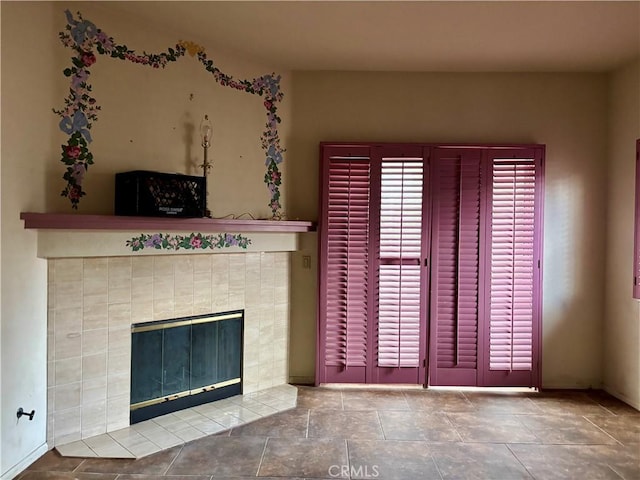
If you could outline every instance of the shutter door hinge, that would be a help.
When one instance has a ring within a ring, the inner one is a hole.
[[[541,267],[541,262],[539,259],[537,263],[538,269],[542,268]]]
[[[423,364],[423,367],[426,367],[426,359],[423,359],[423,363],[422,361]]]
[[[428,265],[428,258],[425,258],[424,261],[424,267],[427,267]]]
[[[636,276],[634,276],[634,286],[637,286],[638,284],[638,277]]]

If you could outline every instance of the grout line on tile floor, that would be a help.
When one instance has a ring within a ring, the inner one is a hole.
[[[624,447],[624,443],[623,443],[612,435],[610,434],[601,427],[596,424],[589,419],[586,415],[582,415],[583,420],[584,419],[591,424],[604,433],[611,438],[618,444]]]
[[[163,476],[166,476],[168,472],[182,452],[182,451],[184,448],[184,444],[180,446],[180,450],[179,451],[167,467],[165,471],[163,472]]]
[[[505,443],[504,445],[508,450],[515,458],[517,461],[523,468],[532,479],[536,478],[529,470],[526,466],[517,455],[511,448],[510,444]]]
[[[446,420],[451,426],[451,427],[457,436],[459,440],[459,442],[464,442],[464,440],[462,436],[458,430],[455,424],[450,417],[450,412],[443,412],[443,415]]]
[[[78,469],[85,463],[87,459],[84,459],[71,471],[75,473],[80,471]]]
[[[438,474],[441,480],[445,479],[434,457],[432,452],[430,450],[429,455],[430,457],[432,462],[435,467]]]
[[[380,415],[380,411],[378,410],[376,410],[376,416],[378,420],[380,429],[383,437],[383,440],[388,440],[388,439],[384,430]]]
[[[349,452],[348,440],[344,438],[346,457],[346,461],[349,471],[348,469],[349,474],[348,479],[351,479],[351,464]]]
[[[311,409],[308,409],[307,412],[307,418],[305,432],[305,437],[303,438],[309,438],[309,434],[310,418]]]
[[[623,475],[616,470],[613,466],[607,463],[607,465],[606,466],[611,470],[623,480],[625,479],[624,475]]]
[[[265,438],[265,442],[261,456],[257,469],[255,476],[258,477],[266,452],[267,447],[270,437]]]

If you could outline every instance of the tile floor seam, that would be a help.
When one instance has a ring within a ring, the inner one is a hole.
[[[88,444],[83,440],[80,441],[90,450],[95,453],[97,457],[101,457],[100,456],[97,451]]]
[[[507,449],[524,469],[527,473],[532,479],[536,479],[532,472],[530,472],[528,468],[526,466],[513,450],[511,449],[510,444],[509,444],[504,443],[506,444],[504,444]]]
[[[429,454],[430,457],[432,462],[434,465],[440,477],[440,480],[444,480],[444,477],[435,459],[432,451],[430,451]]]
[[[601,427],[596,424],[589,419],[586,415],[582,415],[583,420],[584,419],[591,424],[601,431],[614,440],[621,446],[625,446],[625,444],[616,438]]]
[[[307,411],[307,419],[306,423],[305,436],[304,438],[309,438],[309,431],[310,419],[311,411],[310,407]]]
[[[460,442],[465,443],[466,443],[464,439],[456,427],[455,423],[452,421],[450,417],[451,413],[449,412],[444,412],[444,416],[447,420],[451,426],[453,430],[458,437]]]
[[[623,475],[616,470],[613,466],[608,463],[607,462],[607,467],[611,470],[619,477],[620,477],[620,480],[625,480],[625,479],[624,475]]]
[[[380,411],[378,410],[376,410],[376,417],[377,417],[381,433],[382,433],[383,440],[388,440],[387,436],[386,436],[382,422],[380,415]]]
[[[349,439],[344,438],[346,457],[346,461],[348,469],[348,479],[351,479],[351,461],[349,453],[348,440]]]
[[[72,471],[72,473],[75,473],[87,460],[88,459],[83,459]]]
[[[108,432],[107,431],[106,435],[113,439],[114,443],[115,442],[136,458],[138,458],[138,455],[137,455],[124,445],[121,443]]]
[[[258,477],[263,463],[267,448],[268,442],[271,437],[266,437],[263,449],[260,460],[258,464],[258,465],[255,476]]]
[[[169,464],[163,473],[162,476],[166,476],[168,472],[171,468],[175,462],[182,452],[184,448],[184,444],[183,443],[180,447],[180,449]]]
[[[534,430],[528,426],[519,418],[523,415],[516,414],[514,416],[523,428],[525,430],[536,438],[537,442],[533,442],[536,443],[542,444],[544,443],[542,438],[540,438]]]
[[[158,443],[154,442],[152,438],[143,432],[137,432],[148,441],[157,446],[160,450],[161,451],[167,449],[165,448],[164,448],[160,445]],[[162,430],[164,435],[165,434],[169,434],[173,435],[174,434],[165,429],[161,426],[159,426]],[[167,447],[170,448],[172,447]]]

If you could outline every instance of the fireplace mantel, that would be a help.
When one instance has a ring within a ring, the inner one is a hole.
[[[122,230],[128,231],[133,230],[191,231],[208,232],[270,232],[274,233],[293,232],[309,232],[315,230],[315,224],[309,221],[232,219],[190,218],[165,218],[149,217],[102,215],[23,212],[19,217],[25,221],[25,229],[87,230],[109,230],[113,231]]]
[[[298,234],[315,231],[315,223],[307,221],[188,218],[167,218],[101,215],[22,212],[19,217],[25,222],[25,229],[37,229],[38,241],[38,257],[43,258],[90,257],[144,255],[224,253],[258,252],[263,251],[297,251]],[[126,242],[143,234],[170,234],[174,235],[209,234],[221,233],[240,234],[250,239],[250,243],[246,249],[236,246],[218,249],[185,249],[179,250],[152,248],[148,247],[135,252]]]

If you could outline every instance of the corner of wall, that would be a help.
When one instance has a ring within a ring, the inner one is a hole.
[[[608,163],[607,222],[606,228],[607,236],[605,255],[605,307],[603,323],[604,365],[603,384],[606,391],[636,408],[640,408],[640,302],[632,298],[633,259],[635,191],[635,142],[640,136],[640,58],[611,72],[609,79],[608,144]]]

